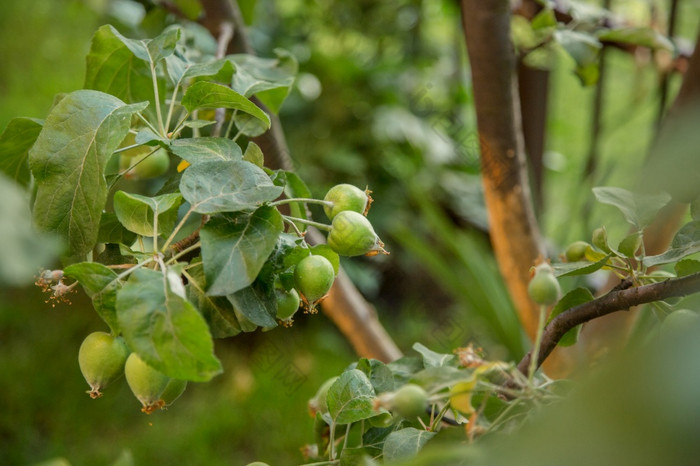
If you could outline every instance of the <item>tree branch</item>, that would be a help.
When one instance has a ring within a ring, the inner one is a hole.
[[[632,288],[630,282],[626,280],[607,294],[594,300],[574,307],[556,316],[545,328],[538,358],[538,368],[556,346],[565,333],[577,326],[599,317],[620,311],[626,311],[635,306],[674,297],[681,297],[700,291],[700,272],[685,277],[667,280],[662,282]],[[518,369],[522,374],[527,374],[532,354],[531,350],[518,364]]]

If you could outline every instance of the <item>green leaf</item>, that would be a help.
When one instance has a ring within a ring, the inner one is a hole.
[[[227,296],[233,307],[252,323],[262,327],[275,327],[277,324],[275,318],[277,311],[277,306],[273,288],[266,290],[256,282],[252,285]],[[239,322],[243,325],[240,318]],[[244,332],[247,329],[243,328]]]
[[[676,234],[669,249],[664,253],[654,256],[648,256],[643,259],[644,265],[648,267],[669,263],[676,262],[690,255],[700,252],[700,221],[691,221],[683,226]]]
[[[128,103],[133,103],[145,101],[155,103],[153,85],[149,65],[142,60],[148,60],[148,52],[140,41],[132,41],[123,37],[111,25],[106,25],[99,28],[93,37],[90,50],[86,58],[86,72],[84,84],[84,88],[98,90],[112,95]],[[144,58],[137,57],[132,49],[137,50]],[[159,82],[159,92],[164,90],[164,84]]]
[[[107,324],[114,334],[118,334],[120,331],[116,310],[116,303],[117,291],[121,286],[118,276],[113,270],[99,263],[93,262],[80,262],[82,263],[72,264],[64,269],[64,276],[77,280],[81,285],[86,293],[92,300],[93,305],[97,313]]]
[[[207,322],[214,338],[226,338],[236,335],[242,331],[230,301],[224,297],[215,297],[207,295],[203,290],[206,289],[206,280],[204,274],[204,270],[200,261],[199,266],[190,268],[188,272],[192,278],[186,287],[187,293],[187,297],[203,315]],[[192,280],[197,281],[194,284]]]
[[[558,315],[567,310],[579,305],[593,300],[594,298],[590,291],[585,288],[577,288],[564,295],[556,305],[552,311],[547,321],[547,324]],[[576,343],[582,325],[579,325],[565,333],[558,343],[559,346],[570,346]]]
[[[222,296],[234,293],[252,284],[275,247],[279,235],[283,229],[282,216],[276,208],[268,206],[259,207],[252,215],[226,216],[214,217],[201,229],[200,236],[202,244],[202,258],[208,286],[207,293],[213,296]]]
[[[434,352],[423,345],[419,343],[414,343],[413,349],[422,355],[425,368],[432,367],[438,367],[452,365],[456,362],[456,356],[453,354],[442,354]]]
[[[584,66],[596,63],[598,58],[598,54],[603,45],[592,35],[567,29],[560,29],[554,33],[554,38],[571,57],[573,58],[577,65]]]
[[[612,254],[608,254],[596,262],[581,261],[565,263],[556,263],[552,264],[554,271],[554,275],[557,277],[566,276],[585,275],[590,274],[604,267],[607,263]]]
[[[257,137],[267,131],[268,126],[261,120],[246,113],[242,113],[234,112],[232,117],[239,132],[246,137]]]
[[[207,381],[222,371],[220,363],[213,353],[213,343],[211,335],[204,319],[191,303],[184,298],[184,288],[177,274],[145,269],[140,269],[133,272],[128,281],[117,294],[117,317],[125,339],[130,348],[135,351],[149,364],[170,377],[195,381]]]
[[[165,234],[169,234],[174,228],[178,213],[178,209],[182,201],[182,197],[179,193],[165,194],[154,197],[148,197],[117,190],[113,199],[115,213],[122,225],[130,231],[143,236],[151,236]],[[157,218],[157,232],[155,223]]]
[[[554,32],[554,38],[574,61],[576,65],[576,73],[581,80],[583,85],[589,85],[593,84],[597,81],[599,73],[598,68],[598,56],[602,45],[596,38],[589,34],[565,29],[561,29]]]
[[[612,205],[618,208],[623,214],[627,222],[640,229],[648,225],[654,218],[659,210],[667,204],[671,198],[667,193],[656,194],[649,194],[635,193],[621,188],[613,187],[594,187],[593,192],[597,200],[602,203]]]
[[[555,14],[554,9],[550,7],[545,7],[533,18],[531,22],[532,28],[536,30],[553,28],[558,25]]]
[[[175,53],[169,56],[165,59],[168,74],[172,82],[182,86],[187,79],[202,78],[207,80],[211,79],[222,82],[230,82],[232,76],[234,71],[234,67],[232,63],[225,59],[218,59],[203,63],[192,63],[188,61],[184,54],[176,49]]]
[[[266,113],[245,97],[232,89],[222,85],[209,82],[200,81],[189,87],[184,96],[181,103],[190,112],[202,108],[228,108],[235,109],[249,114],[261,120],[266,125],[266,129],[270,127],[270,120]]]
[[[120,243],[130,245],[136,240],[136,234],[126,229],[119,221],[115,213],[106,212],[102,214],[99,228],[97,242],[100,243],[111,243],[118,244]]]
[[[23,186],[28,188],[30,180],[30,173],[27,160],[29,150],[35,142],[42,128],[43,121],[31,118],[20,117],[12,119],[0,136],[0,171]]]
[[[374,359],[361,358],[358,362],[355,368],[365,373],[369,379],[374,389],[376,394],[392,391],[394,390],[394,380],[392,371],[381,361]]]
[[[161,60],[173,54],[175,47],[181,36],[181,29],[177,26],[171,26],[164,30],[161,34],[154,38],[149,40],[144,40],[150,61],[155,64]]]
[[[218,137],[201,137],[199,138],[189,138],[177,139],[171,143],[170,149],[174,154],[190,163],[192,165],[202,162],[219,160],[223,161],[230,160],[242,160],[241,148],[236,143],[229,139]]]
[[[669,39],[650,27],[621,27],[623,28],[609,29],[597,34],[599,41],[627,44],[633,44],[655,49],[664,49],[668,51],[674,51],[674,45]]]
[[[387,364],[387,367],[391,370],[394,375],[394,380],[397,385],[402,385],[410,381],[415,373],[421,371],[424,367],[422,359],[414,356],[405,356]]]
[[[692,259],[684,259],[675,264],[674,268],[678,277],[682,277],[700,272],[700,261]]]
[[[281,106],[288,94],[298,69],[298,64],[293,55],[282,49],[274,49],[277,58],[273,59],[262,58],[247,54],[230,55],[226,57],[236,64],[236,72],[233,77],[232,84],[233,89],[247,97],[257,94],[258,98],[275,113],[278,113]]]
[[[243,159],[261,168],[265,167],[264,166],[264,157],[261,148],[255,143],[250,140],[243,155]]]
[[[80,90],[67,95],[52,109],[36,142],[29,153],[29,163],[37,185],[37,191],[33,215],[39,230],[57,232],[68,240],[70,261],[82,260],[96,243],[101,215],[105,205],[108,189],[104,174],[105,167],[108,159],[124,138],[129,128],[132,115],[145,108],[146,103],[127,105],[115,97],[97,91]]]
[[[370,418],[378,414],[374,409],[374,399],[376,395],[370,381],[363,371],[352,369],[343,373],[339,377],[328,390],[327,401],[330,415],[334,424],[339,425],[351,423]]]
[[[183,196],[191,205],[194,211],[206,214],[211,214],[221,212],[234,212],[256,208],[262,203],[272,201],[281,194],[283,188],[275,186],[265,172],[256,166],[246,161],[212,161],[199,163],[190,167],[184,171],[180,184],[180,188]]]
[[[410,427],[390,433],[384,442],[383,454],[385,461],[403,461],[414,457],[421,449],[436,433],[423,430],[419,430],[412,427]]]
[[[626,237],[619,243],[618,247],[618,251],[623,255],[628,258],[634,258],[636,251],[640,248],[642,244],[643,238],[642,232],[636,232],[631,234]]]
[[[29,195],[16,183],[0,173],[0,219],[0,236],[3,246],[3,257],[0,263],[0,288],[4,285],[24,286],[31,283],[33,277],[41,267],[51,264],[60,251],[61,244],[56,237],[37,233],[34,229],[31,220]]]

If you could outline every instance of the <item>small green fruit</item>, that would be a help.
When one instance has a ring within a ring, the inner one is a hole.
[[[307,303],[312,305],[327,294],[333,284],[335,277],[335,273],[332,264],[325,257],[318,255],[312,255],[304,258],[295,266],[294,275],[295,287],[303,296]]]
[[[543,305],[550,305],[554,304],[558,301],[561,291],[559,283],[554,275],[553,270],[548,264],[544,263],[535,267],[535,273],[528,286],[528,292],[530,297],[535,303]]]
[[[94,399],[102,396],[101,389],[105,387],[113,380],[123,373],[129,350],[123,339],[104,332],[93,332],[85,338],[80,347],[78,356],[80,369],[91,390],[87,392]]]
[[[387,253],[383,248],[383,244],[377,235],[368,219],[359,213],[352,211],[342,211],[335,216],[332,223],[332,228],[328,237],[328,244],[332,250],[340,255],[347,256],[356,256],[368,254]]]
[[[162,407],[166,407],[171,405],[175,401],[183,394],[187,386],[187,380],[175,379],[171,378],[169,381],[159,399],[164,403]]]
[[[128,179],[146,179],[158,177],[163,175],[168,171],[170,164],[170,158],[167,151],[163,148],[159,148],[149,156],[150,151],[130,158],[128,161],[122,162],[127,164],[127,168],[133,166],[124,176]],[[138,164],[134,166],[137,162]]]
[[[578,261],[585,260],[586,251],[590,246],[587,242],[583,241],[576,241],[568,246],[565,252],[565,255],[567,262],[574,262]]]
[[[324,210],[329,219],[333,220],[336,215],[343,211],[353,211],[362,214],[366,214],[370,202],[370,198],[367,192],[349,184],[340,184],[331,188],[324,197],[324,201],[331,202],[333,206],[324,206]]]
[[[293,287],[291,290],[287,291],[282,288],[276,288],[275,293],[277,305],[277,312],[276,316],[279,321],[291,323],[291,319],[298,309],[300,305],[300,297],[296,290]]]
[[[156,409],[161,407],[163,403],[160,399],[170,379],[165,375],[153,368],[141,359],[138,354],[132,352],[127,359],[125,367],[125,374],[127,382],[132,392],[141,403],[143,412],[149,414]]]
[[[414,384],[406,384],[396,391],[390,401],[390,406],[393,411],[401,417],[405,419],[412,420],[416,417],[420,416],[425,413],[428,405],[427,392],[421,387]]]
[[[700,326],[700,314],[695,311],[687,309],[679,309],[670,313],[663,321],[660,327],[660,332],[663,337],[669,338],[675,338],[681,335],[697,331]]]
[[[313,398],[308,402],[308,407],[310,412],[313,417],[318,413],[324,414],[328,412],[327,399],[327,395],[330,388],[335,382],[338,378],[337,376],[329,379],[324,382],[320,387]]]
[[[601,250],[607,253],[612,252],[607,242],[607,233],[605,227],[601,227],[594,230],[592,234],[592,244]]]
[[[384,428],[393,425],[396,419],[388,412],[383,412],[373,417],[368,419],[369,424],[374,427]]]

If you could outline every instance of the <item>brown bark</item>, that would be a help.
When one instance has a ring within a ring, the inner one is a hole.
[[[521,109],[523,132],[526,155],[531,171],[533,199],[538,212],[543,209],[543,193],[544,171],[543,158],[545,143],[549,86],[549,70],[536,69],[526,65],[520,60],[518,64],[518,84]]]
[[[519,103],[514,77],[516,61],[510,38],[510,2],[506,0],[495,0],[487,2],[476,0],[461,0],[463,25],[471,69],[481,151],[482,176],[486,203],[489,213],[491,239],[499,266],[526,332],[533,339],[538,325],[538,310],[528,295],[529,270],[536,260],[543,257],[539,233],[531,203],[530,188],[526,174]]]
[[[401,357],[401,352],[379,321],[375,310],[362,296],[346,274],[341,269],[328,297],[322,303],[322,310],[334,323],[353,346],[358,355],[387,362]],[[227,21],[233,22],[235,31],[233,38],[229,44],[228,53],[254,53],[245,33],[245,27],[237,3],[229,0],[201,0],[206,15],[200,20],[216,38],[220,35],[221,25]],[[271,118],[271,129],[253,140],[261,147],[265,157],[266,164],[272,168],[292,169],[293,165],[282,126],[278,116],[267,110],[258,100],[253,99]],[[316,243],[325,241],[323,236],[317,232],[309,232],[309,239]]]

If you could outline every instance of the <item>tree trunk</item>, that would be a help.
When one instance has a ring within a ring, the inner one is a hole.
[[[461,0],[462,20],[471,69],[481,151],[481,162],[485,199],[489,214],[491,238],[497,261],[523,325],[530,338],[534,338],[538,324],[538,311],[527,292],[531,266],[544,255],[533,210],[523,148],[519,101],[514,77],[516,61],[510,38],[510,23],[511,13],[509,0],[494,0],[486,2],[475,0]]]

